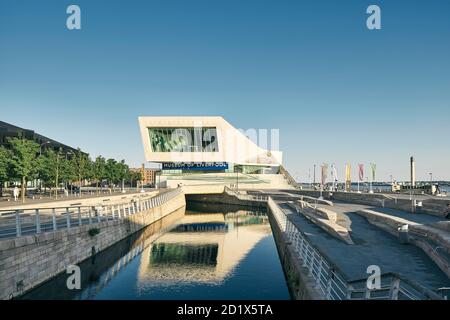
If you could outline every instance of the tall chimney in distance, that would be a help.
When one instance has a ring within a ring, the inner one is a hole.
[[[415,163],[414,158],[412,155],[410,158],[410,174],[411,184],[411,188],[414,188],[415,186],[415,178],[416,180],[415,173]]]

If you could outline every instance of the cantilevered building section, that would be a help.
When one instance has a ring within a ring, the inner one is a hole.
[[[222,117],[139,117],[139,123],[144,149],[146,161],[160,164],[162,171],[159,177],[161,186],[175,187],[181,184],[188,193],[203,193],[202,189],[207,192],[214,188],[222,189],[226,186],[240,188],[291,188],[283,175],[279,174],[282,161],[282,153],[277,150],[268,150],[278,148],[278,132],[272,137],[273,132],[252,130],[242,131],[235,128]]]
[[[181,172],[195,171],[200,172],[204,171],[229,172],[259,173],[276,173],[282,161],[282,153],[278,151],[270,151],[260,147],[240,131],[235,128],[221,117],[140,117],[139,121],[146,160],[150,162],[162,163],[162,170],[177,170]]]

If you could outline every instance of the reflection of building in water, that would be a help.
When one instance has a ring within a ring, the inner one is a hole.
[[[184,282],[199,282],[217,284],[224,280],[259,241],[271,233],[266,214],[257,214],[245,211],[239,211],[234,213],[224,214],[187,214],[181,219],[176,227],[156,240],[152,245],[145,249],[142,256],[139,274],[139,284],[145,287],[154,284]]]

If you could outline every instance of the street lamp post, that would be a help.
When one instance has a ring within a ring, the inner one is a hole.
[[[42,148],[45,144],[49,144],[50,142],[51,141],[47,141],[43,143],[42,143],[39,148],[39,156],[42,156]],[[39,177],[39,191],[41,194],[42,190],[42,180],[40,176]]]
[[[315,187],[316,181],[316,164],[314,164],[313,177],[313,187]]]
[[[72,155],[74,154],[69,150],[70,151],[67,151],[65,155],[66,161],[68,161],[68,156],[69,154]],[[72,185],[70,187],[71,191],[70,192],[72,197],[73,193],[73,187]],[[65,183],[66,189],[68,189],[68,185],[66,180]],[[81,185],[80,187],[80,194],[81,192]]]

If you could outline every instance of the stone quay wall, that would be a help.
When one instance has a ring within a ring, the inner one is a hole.
[[[180,192],[163,204],[126,217],[120,220],[110,220],[92,224],[33,235],[24,236],[0,241],[0,299],[9,299],[19,296],[49,279],[65,271],[69,265],[75,265],[153,223],[186,206],[184,193]],[[98,229],[99,233],[95,235],[90,235],[89,229]]]

